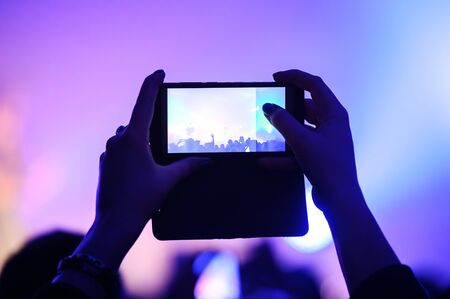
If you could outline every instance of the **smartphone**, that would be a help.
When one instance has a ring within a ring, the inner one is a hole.
[[[188,156],[205,156],[213,158],[268,157],[291,156],[292,153],[281,134],[276,130],[264,115],[262,107],[265,103],[273,103],[288,110],[298,121],[303,121],[303,91],[295,87],[272,82],[254,82],[252,83],[165,83],[161,86],[156,105],[154,119],[150,136],[154,158],[158,163],[166,164]]]
[[[306,212],[304,178],[301,170],[271,170],[260,166],[260,158],[284,158],[293,156],[292,152],[282,136],[265,117],[261,107],[266,103],[274,103],[288,110],[299,122],[303,122],[304,91],[297,88],[272,82],[268,83],[162,83],[156,102],[150,132],[150,145],[154,159],[158,164],[166,165],[183,158],[195,156],[208,157],[213,160],[212,165],[197,171],[178,184],[169,193],[161,208],[152,219],[153,234],[160,240],[211,239],[293,236],[300,236],[306,234],[308,227]]]

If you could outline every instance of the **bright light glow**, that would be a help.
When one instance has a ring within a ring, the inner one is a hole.
[[[196,299],[235,299],[240,298],[240,286],[239,263],[236,257],[231,252],[222,252],[217,255],[207,266],[199,278],[195,286],[194,293]]]
[[[266,130],[269,134],[272,133],[273,129],[273,126],[269,124],[268,123],[265,127]]]
[[[297,250],[303,252],[308,253],[312,253],[323,249],[331,243],[332,239],[331,233],[327,222],[322,212],[317,208],[313,202],[311,194],[312,188],[308,187],[306,191],[306,202],[308,214],[309,231],[305,236],[299,237],[289,237],[285,238],[286,242],[291,246]]]

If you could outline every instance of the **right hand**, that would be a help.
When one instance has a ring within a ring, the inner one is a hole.
[[[290,70],[274,73],[274,81],[285,84],[294,85],[311,93],[312,99],[305,99],[305,119],[316,128],[300,123],[286,110],[274,104],[264,104],[263,110],[269,120],[283,136],[292,149],[298,163],[313,187],[312,195],[316,206],[324,212],[333,211],[341,205],[354,192],[360,192],[357,176],[353,144],[349,122],[348,113],[321,78],[298,70]]]

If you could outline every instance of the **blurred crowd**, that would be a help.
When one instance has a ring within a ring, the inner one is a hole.
[[[313,269],[299,267],[287,270],[278,264],[269,244],[264,242],[254,248],[245,262],[241,263],[233,253],[207,250],[201,251],[194,254],[182,254],[174,258],[175,271],[166,289],[158,298],[165,299],[187,298],[244,299],[317,299],[321,299],[320,285],[314,274]],[[63,231],[55,231],[36,237],[28,242],[17,252],[10,257],[4,266],[0,275],[0,298],[32,298],[36,290],[50,283],[55,275],[59,260],[68,255],[76,248],[83,238],[81,234]],[[450,286],[444,287],[439,286],[434,277],[419,274],[418,277],[432,299],[450,299]],[[152,296],[137,296],[127,292],[119,275],[116,281],[116,286],[118,298],[135,299],[156,299]],[[231,273],[226,269],[236,263],[236,273]],[[222,259],[224,255],[229,256],[227,260]]]

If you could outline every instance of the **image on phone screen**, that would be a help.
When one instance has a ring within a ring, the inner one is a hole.
[[[228,88],[167,88],[167,153],[251,152],[282,152],[286,151],[285,141],[281,134],[274,128],[264,115],[261,107],[266,103],[274,103],[285,109],[286,87],[230,87]]]

